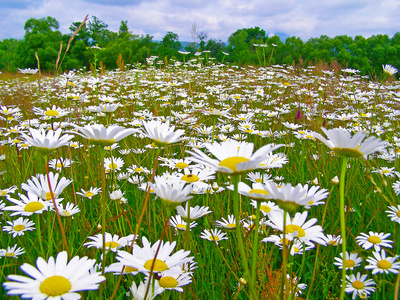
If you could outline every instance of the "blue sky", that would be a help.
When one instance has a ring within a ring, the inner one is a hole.
[[[226,41],[231,34],[238,29],[258,26],[263,29],[269,34],[279,32],[307,40],[312,37],[318,37],[323,34],[333,37],[337,35],[346,35],[351,36],[362,35],[366,37],[377,34],[386,34],[391,37],[400,30],[400,0],[242,0],[147,0],[46,0],[0,0],[0,40],[7,38],[22,38],[24,34],[24,24],[27,19],[51,16],[59,21],[61,33],[69,33],[69,26],[74,22],[82,21],[86,15],[95,16],[104,21],[112,31],[117,31],[122,20],[128,20],[128,27],[135,34],[151,34],[155,40],[161,40],[168,30],[179,34],[180,41],[192,41],[191,32],[192,23],[196,24],[198,32],[204,32],[211,38]]]

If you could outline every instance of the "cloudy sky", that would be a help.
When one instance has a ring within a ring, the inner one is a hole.
[[[312,37],[318,37],[323,34],[332,37],[339,35],[346,35],[351,36],[362,35],[366,37],[377,34],[386,34],[391,37],[400,30],[400,0],[241,0],[97,0],[0,0],[0,40],[7,38],[22,38],[24,34],[24,24],[27,19],[51,16],[59,21],[61,33],[70,33],[69,26],[74,22],[82,21],[86,15],[95,16],[106,23],[111,31],[117,31],[122,20],[127,20],[129,29],[136,34],[151,34],[155,40],[161,40],[168,30],[179,34],[180,41],[192,41],[191,28],[194,22],[197,26],[197,31],[207,33],[209,38],[227,40],[232,33],[241,28],[248,28],[257,26],[265,30],[267,34],[280,32],[307,40]]]

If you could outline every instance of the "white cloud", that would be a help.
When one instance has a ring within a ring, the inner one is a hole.
[[[238,29],[258,26],[267,33],[280,32],[299,37],[305,40],[324,34],[333,37],[337,35],[347,35],[351,36],[360,35],[369,36],[373,34],[387,34],[391,37],[400,28],[398,18],[400,11],[398,0],[337,0],[333,1],[305,0],[300,1],[292,0],[216,0],[212,1],[196,0],[152,0],[148,1],[140,0],[123,0],[119,1],[111,0],[71,0],[67,1],[55,0],[32,1],[26,0],[0,1],[0,39],[7,38],[22,38],[24,33],[23,27],[26,20],[30,18],[40,18],[50,16],[58,20],[60,24],[60,32],[69,33],[69,27],[73,22],[82,21],[86,14],[97,17],[109,25],[109,30],[118,31],[121,20],[128,20],[128,27],[136,34],[150,34],[157,40],[161,40],[167,31],[177,32],[181,41],[191,41],[191,26],[195,21],[198,31],[207,32],[209,38],[219,39],[226,41],[230,35]]]

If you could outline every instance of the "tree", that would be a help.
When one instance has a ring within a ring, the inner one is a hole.
[[[125,21],[121,21],[121,23],[119,29],[118,36],[122,38],[126,37],[127,36],[131,35],[131,31],[130,33],[127,23],[129,22],[126,20]]]

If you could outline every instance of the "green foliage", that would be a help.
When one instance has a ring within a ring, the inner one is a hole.
[[[186,44],[185,50],[192,53],[184,58],[188,60],[194,57],[194,52],[209,50],[208,56],[214,58],[216,62],[222,62],[243,66],[247,65],[264,66],[275,64],[283,64],[304,67],[319,64],[336,68],[351,68],[360,70],[362,75],[382,76],[382,64],[389,64],[400,69],[400,33],[396,33],[391,39],[388,35],[377,34],[368,38],[360,36],[352,37],[341,35],[332,38],[325,35],[312,38],[305,42],[297,37],[288,37],[283,44],[278,36],[267,37],[265,30],[258,27],[238,29],[230,35],[227,46],[222,40],[208,39],[207,32],[199,32],[196,37],[200,42]],[[178,51],[183,49],[178,34],[170,31],[166,33],[161,42],[153,41],[153,36],[139,36],[134,34],[129,29],[127,20],[122,20],[118,32],[110,31],[106,23],[93,15],[91,20],[87,21],[75,35],[62,66],[63,70],[77,69],[83,67],[90,68],[91,54],[86,48],[97,45],[103,49],[98,58],[110,69],[115,68],[117,59],[120,53],[126,64],[145,63],[150,56],[158,56],[160,60],[182,58]],[[59,30],[59,21],[49,16],[41,19],[29,18],[24,25],[25,33],[23,40],[6,39],[0,42],[0,70],[15,72],[18,68],[36,68],[35,51],[39,54],[42,70],[53,72],[59,49],[62,41],[64,52],[70,39],[80,26],[82,22],[73,22],[69,28],[71,32],[63,35]],[[228,53],[227,58],[222,52]]]

